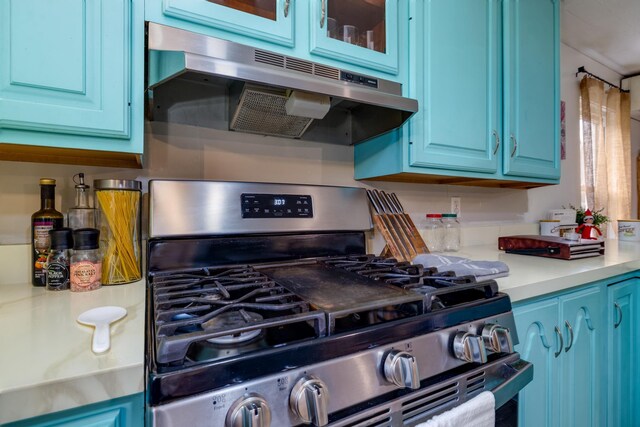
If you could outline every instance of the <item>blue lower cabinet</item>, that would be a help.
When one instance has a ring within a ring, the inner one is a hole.
[[[597,426],[604,425],[606,394],[605,383],[606,361],[602,349],[606,340],[606,332],[604,310],[604,286],[598,285],[552,298],[516,305],[514,312],[520,343],[517,349],[524,359],[534,363],[534,380],[519,394],[519,421],[521,426]]]
[[[522,358],[534,364],[534,376],[532,382],[525,387],[519,394],[519,405],[518,417],[520,426],[547,426],[556,425],[559,418],[559,403],[556,398],[559,392],[559,383],[555,380],[560,370],[558,355],[562,351],[560,347],[559,332],[557,332],[558,303],[557,299],[553,299],[525,305],[513,309],[520,343],[515,349],[520,353]]]
[[[144,427],[144,393],[137,394],[97,403],[16,422],[7,424],[6,427],[55,427],[59,426],[72,427]]]
[[[605,294],[602,287],[598,286],[586,290],[575,292],[559,298],[560,304],[560,320],[564,343],[561,358],[562,369],[560,376],[560,426],[604,426],[604,419],[606,395],[603,371],[605,370],[605,354],[602,350],[606,342],[606,331],[604,309]]]
[[[638,323],[638,304],[640,280],[634,278],[613,284],[608,287],[608,304],[607,317],[608,339],[608,403],[607,426],[616,427],[628,427],[638,425],[638,407],[640,388],[640,369],[638,363],[638,349],[640,325]]]

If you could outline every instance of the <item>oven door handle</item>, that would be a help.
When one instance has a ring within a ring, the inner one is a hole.
[[[517,395],[519,391],[532,381],[533,377],[533,364],[521,359],[513,363],[505,363],[501,369],[501,376],[505,379],[498,386],[491,390],[495,398],[495,405],[496,409],[500,407]]]

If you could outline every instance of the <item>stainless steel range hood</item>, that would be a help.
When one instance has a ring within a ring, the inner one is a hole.
[[[151,119],[229,130],[343,144],[354,144],[385,133],[402,125],[418,108],[418,101],[400,96],[403,88],[397,83],[267,51],[154,23],[148,23],[149,74],[149,88],[152,92]]]

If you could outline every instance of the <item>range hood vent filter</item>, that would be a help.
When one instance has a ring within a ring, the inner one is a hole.
[[[287,115],[285,106],[288,98],[285,90],[280,91],[248,85],[245,86],[230,124],[230,129],[236,131],[291,138],[300,138],[314,119],[291,115]]]

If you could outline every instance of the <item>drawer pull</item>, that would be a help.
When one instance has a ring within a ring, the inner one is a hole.
[[[516,155],[517,145],[517,141],[514,135],[512,134],[511,133],[510,138],[513,143],[513,148],[511,153],[511,157],[514,157],[515,153]]]
[[[614,329],[619,327],[622,322],[623,318],[623,312],[620,306],[617,302],[614,302],[614,305],[617,311],[619,320],[615,323],[614,328]]]
[[[496,142],[495,147],[493,151],[493,155],[495,155],[497,152],[500,146],[500,140],[499,136],[495,130],[493,130],[493,135],[495,139]]]
[[[285,0],[284,5],[284,9],[283,11],[285,19],[287,17],[288,17],[290,5],[290,1],[292,0]]]
[[[564,345],[563,337],[561,332],[557,325],[556,327],[555,325],[555,331],[558,336],[560,340],[559,350],[557,352],[556,351],[554,355],[556,358],[562,353]]]
[[[573,342],[574,336],[573,330],[569,322],[565,320],[565,323],[569,332],[570,335],[569,342],[568,346],[565,348],[565,352],[568,352],[572,346]]]

